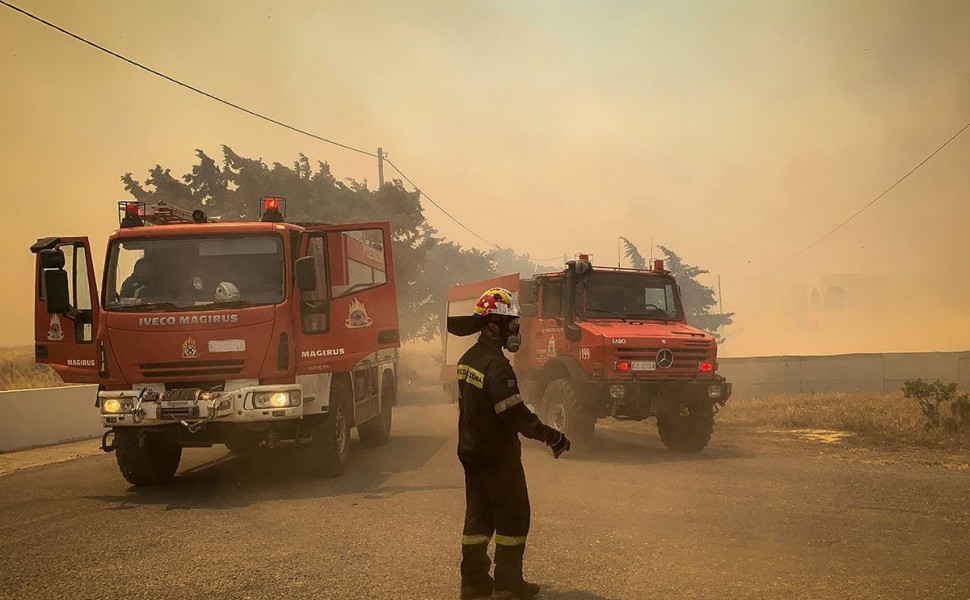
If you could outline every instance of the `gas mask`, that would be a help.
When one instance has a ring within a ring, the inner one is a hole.
[[[518,318],[504,319],[500,321],[491,321],[499,328],[499,339],[501,340],[503,347],[511,353],[515,353],[520,349],[521,341],[520,327]]]

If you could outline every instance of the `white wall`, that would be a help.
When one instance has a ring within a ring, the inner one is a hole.
[[[94,407],[97,391],[96,385],[82,385],[39,389],[0,392],[0,451],[5,451],[97,436],[104,432],[97,409]]]

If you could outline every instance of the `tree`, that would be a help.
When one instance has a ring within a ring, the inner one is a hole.
[[[734,313],[716,313],[712,311],[717,303],[714,289],[703,284],[697,278],[710,272],[684,262],[680,256],[667,247],[658,246],[666,257],[666,267],[677,280],[681,290],[681,298],[688,323],[710,333],[719,341],[724,341],[718,330],[732,323]],[[620,237],[624,242],[625,254],[634,268],[646,268],[646,261],[640,253],[636,246],[625,237]]]
[[[173,177],[169,169],[155,165],[143,185],[127,172],[121,179],[125,188],[136,200],[152,203],[163,201],[188,209],[202,208],[211,216],[233,221],[258,218],[260,196],[273,195],[287,197],[287,218],[292,221],[344,223],[386,220],[390,222],[402,337],[406,339],[430,339],[439,334],[447,287],[496,275],[518,272],[529,277],[537,268],[526,255],[518,255],[512,249],[500,248],[487,252],[463,248],[440,237],[424,216],[419,193],[408,191],[399,179],[386,184],[380,190],[369,190],[366,181],[337,180],[326,162],[319,162],[314,172],[309,158],[301,153],[291,168],[280,163],[266,164],[260,159],[243,157],[224,145],[221,166],[202,150],[196,150],[197,164],[181,178]]]
[[[630,261],[632,266],[637,269],[647,269],[647,261],[640,253],[635,245],[627,238],[621,236],[620,238],[624,243],[624,256]]]

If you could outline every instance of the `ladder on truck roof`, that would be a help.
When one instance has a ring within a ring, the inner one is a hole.
[[[128,202],[118,203],[127,206],[130,212],[132,206],[137,206],[137,217],[146,224],[157,225],[191,224],[205,222],[217,222],[217,219],[207,217],[202,210],[191,211],[162,201],[152,204],[140,202]]]

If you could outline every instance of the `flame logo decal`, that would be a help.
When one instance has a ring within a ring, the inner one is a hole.
[[[185,339],[182,344],[182,352],[181,357],[185,359],[193,359],[199,357],[196,341],[190,336]]]
[[[365,305],[355,297],[349,306],[348,318],[345,322],[345,326],[352,329],[369,327],[373,324],[373,320],[368,315]]]

